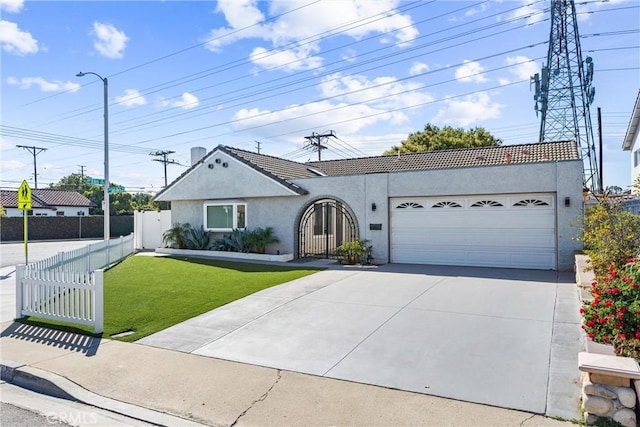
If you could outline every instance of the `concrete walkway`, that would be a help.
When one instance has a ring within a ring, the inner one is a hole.
[[[54,395],[63,395],[95,406],[160,425],[191,426],[198,423],[215,426],[515,426],[557,426],[570,424],[533,414],[345,381],[250,365],[148,346],[98,339],[14,323],[1,324],[2,379]]]
[[[541,271],[399,265],[388,265],[375,269],[340,269],[324,271],[289,283],[262,291],[138,341],[142,344],[204,356],[402,390],[515,409],[569,419],[580,418],[577,355],[582,348],[577,290],[571,274]]]

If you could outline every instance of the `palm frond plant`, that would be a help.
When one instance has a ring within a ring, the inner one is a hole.
[[[187,246],[186,239],[188,231],[191,227],[189,223],[175,223],[170,229],[164,232],[162,240],[166,247],[177,249],[185,249]]]

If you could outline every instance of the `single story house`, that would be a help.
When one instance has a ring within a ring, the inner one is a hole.
[[[273,227],[280,243],[270,248],[273,253],[292,253],[299,258],[310,256],[330,257],[338,245],[356,238],[368,240],[375,263],[407,263],[568,270],[573,268],[575,251],[582,245],[573,239],[578,233],[577,220],[582,215],[583,165],[575,142],[563,141],[323,161],[302,163],[221,145],[208,152],[202,147],[192,148],[192,166],[155,197],[159,201],[171,201],[172,223],[190,223],[215,233],[229,232],[235,228]]]
[[[32,189],[32,209],[28,211],[28,215],[41,216],[85,216],[89,215],[89,208],[95,207],[95,204],[83,195],[75,191],[58,190],[50,189]],[[18,208],[18,190],[0,190],[0,205],[2,205],[8,217],[14,217],[23,216],[23,211]]]
[[[631,118],[623,141],[623,150],[631,152],[631,182],[632,184],[636,182],[640,173],[640,89],[639,91],[635,103]],[[632,189],[632,193],[640,193],[640,190],[636,189]]]

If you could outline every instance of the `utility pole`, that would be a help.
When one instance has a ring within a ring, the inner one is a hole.
[[[255,141],[258,155],[259,153],[260,155],[261,143],[261,142],[256,140]]]
[[[311,147],[313,150],[318,152],[318,161],[321,161],[321,150],[329,148],[323,144],[327,143],[329,137],[336,137],[336,136],[333,130],[330,130],[329,133],[319,134],[314,132],[309,136],[303,137],[308,140],[307,145],[303,148],[307,148]]]
[[[80,169],[81,180],[80,181],[78,185],[78,190],[79,190],[81,185],[84,180],[84,170],[86,167],[86,165],[78,165]]]
[[[16,145],[16,147],[25,149],[26,150],[33,155],[34,167],[34,189],[37,189],[37,169],[36,156],[40,153],[47,150],[47,148],[38,147],[34,146],[30,146]]]
[[[167,187],[167,164],[180,164],[180,163],[172,159],[168,159],[168,155],[175,153],[175,151],[158,151],[150,153],[151,156],[160,156],[163,158],[159,159],[153,159],[153,161],[155,161],[163,163],[164,167],[164,187]]]

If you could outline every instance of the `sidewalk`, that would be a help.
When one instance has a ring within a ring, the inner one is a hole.
[[[0,346],[3,380],[33,387],[51,394],[65,394],[83,402],[162,425],[193,425],[197,423],[216,426],[269,426],[381,425],[442,426],[559,426],[567,423],[524,412],[452,400],[373,386],[238,363],[141,345],[94,338],[10,322],[1,324]]]

